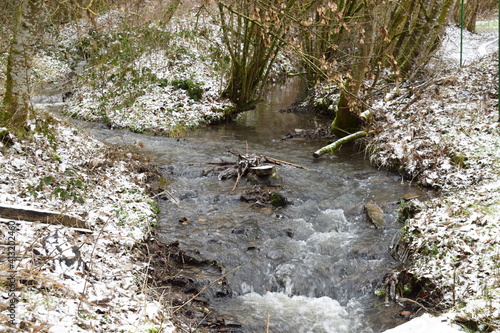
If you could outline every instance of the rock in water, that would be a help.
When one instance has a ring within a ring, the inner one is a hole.
[[[364,207],[365,212],[369,222],[373,224],[376,228],[382,228],[384,225],[384,214],[381,208],[377,205],[373,203],[366,203]]]
[[[288,200],[283,196],[277,192],[271,192],[269,195],[271,205],[274,207],[282,207],[287,205],[288,204]]]

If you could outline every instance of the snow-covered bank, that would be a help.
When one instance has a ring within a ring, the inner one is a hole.
[[[461,332],[460,327],[449,322],[450,321],[446,318],[433,317],[428,314],[425,314],[421,316],[395,328],[386,331],[383,333],[456,333]]]
[[[168,332],[175,330],[169,319],[169,305],[151,297],[146,284],[148,264],[140,250],[150,229],[156,222],[156,204],[147,191],[148,166],[138,162],[133,153],[114,154],[115,148],[107,147],[55,116],[38,109],[26,136],[18,136],[3,129],[0,147],[0,204],[58,211],[85,221],[89,230],[35,223],[0,221],[2,241],[15,236],[16,259],[13,274],[8,273],[8,262],[4,261],[1,290],[5,300],[0,305],[1,330],[16,332],[20,330],[33,331],[43,329],[48,332]],[[69,58],[54,50],[51,57],[41,49],[33,60],[32,82],[34,91],[48,87],[72,97],[65,112],[75,117],[105,122],[114,127],[125,127],[135,131],[174,134],[196,126],[220,120],[231,103],[219,97],[224,84],[224,54],[216,29],[208,20],[198,20],[192,15],[187,15],[167,27],[154,25],[123,30],[123,13],[113,11],[97,19],[99,38],[85,34],[93,27],[83,19],[78,24],[68,25],[56,36],[47,34],[46,38],[70,54]],[[92,65],[81,61],[79,52],[102,52],[101,63]],[[146,50],[138,42],[145,33],[155,34]],[[61,102],[61,95],[49,96],[35,96],[36,101]],[[0,61],[0,72],[5,73],[6,62],[3,57]],[[0,76],[0,98],[4,88],[4,78]],[[114,51],[120,50],[106,60],[106,53]],[[15,288],[15,299],[10,294],[10,287]],[[77,38],[88,39],[78,46]],[[282,58],[278,63],[287,65],[286,59]],[[7,247],[2,254],[8,258]],[[16,305],[9,308],[9,301]]]
[[[401,238],[410,252],[409,263],[406,271],[422,281],[429,281],[425,293],[442,309],[448,309],[450,317],[459,322],[473,322],[479,331],[490,331],[500,328],[500,223],[500,125],[498,121],[498,76],[498,53],[489,53],[481,58],[473,60],[478,51],[487,50],[499,36],[490,32],[485,36],[467,34],[471,39],[465,41],[470,44],[476,42],[476,47],[468,47],[476,53],[464,55],[470,65],[459,68],[450,55],[450,44],[445,44],[434,67],[434,74],[429,81],[404,85],[402,89],[373,104],[372,110],[376,115],[373,130],[375,135],[367,145],[372,163],[380,167],[394,170],[409,178],[414,183],[437,188],[441,196],[425,204],[414,218],[407,220]]]
[[[45,332],[93,332],[160,331],[173,331],[166,306],[147,295],[146,275],[148,263],[138,258],[141,253],[139,249],[151,227],[156,224],[156,204],[146,192],[147,167],[128,152],[118,153],[50,115],[45,115],[41,111],[31,125],[34,134],[21,137],[8,134],[0,145],[0,204],[53,210],[77,217],[86,223],[90,232],[63,226],[5,220],[0,221],[1,241],[15,240],[15,255],[2,246],[2,256],[15,259],[10,268],[8,261],[3,261],[0,290],[3,298],[0,308],[1,328],[2,332],[36,331],[43,328]],[[15,289],[15,298],[11,293]],[[14,306],[8,307],[14,301]]]
[[[73,94],[66,109],[66,114],[82,119],[107,123],[112,127],[125,128],[140,132],[159,133],[163,135],[180,136],[187,130],[220,121],[233,111],[234,104],[221,96],[227,84],[227,74],[230,68],[230,59],[223,42],[220,27],[213,23],[210,15],[197,16],[191,12],[175,18],[167,25],[152,23],[146,26],[111,30],[104,32],[96,38],[84,35],[79,42],[86,45],[87,39],[98,44],[100,48],[98,52],[89,48],[88,52],[96,52],[94,63],[88,63],[81,75],[76,75]],[[274,80],[293,70],[288,56],[280,55],[273,64],[270,77]],[[78,47],[72,46],[73,52],[78,53]]]
[[[135,131],[179,135],[175,132],[218,121],[225,116],[225,111],[233,105],[229,101],[221,99],[220,95],[225,81],[218,58],[222,56],[223,47],[217,32],[217,27],[205,21],[200,21],[201,26],[197,26],[195,17],[186,16],[165,27],[152,24],[144,28],[149,34],[162,36],[165,44],[156,45],[152,39],[150,47],[142,47],[131,40],[145,40],[144,31],[135,28],[129,31],[109,31],[99,38],[108,53],[117,52],[108,59],[104,53],[95,64],[89,64],[83,74],[77,77],[74,94],[69,103],[66,112],[72,116],[88,120],[105,122],[114,127],[128,128]],[[130,48],[127,54],[117,51],[115,46]]]

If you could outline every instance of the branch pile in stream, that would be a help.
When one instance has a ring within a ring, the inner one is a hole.
[[[233,191],[238,185],[242,178],[250,173],[253,173],[259,175],[260,172],[268,172],[272,173],[273,168],[272,165],[289,165],[300,169],[311,170],[304,167],[288,162],[272,158],[264,155],[248,154],[244,155],[230,151],[228,152],[238,157],[236,163],[231,162],[209,163],[221,166],[231,165],[227,168],[226,168],[219,172],[218,180],[223,180],[233,178],[237,178],[231,191]]]

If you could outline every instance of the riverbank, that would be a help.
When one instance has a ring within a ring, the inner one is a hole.
[[[498,100],[498,38],[497,21],[478,22],[478,33],[474,34],[465,31],[462,59],[464,66],[460,68],[460,28],[449,26],[441,47],[429,63],[427,72],[370,101],[371,107],[365,112],[371,116],[365,127],[370,136],[365,139],[366,153],[372,164],[378,168],[392,170],[414,185],[434,189],[438,197],[428,202],[404,203],[415,208],[407,219],[401,235],[399,247],[400,259],[406,263],[405,267],[391,276],[398,278],[401,286],[414,284],[416,300],[424,304],[432,304],[432,310],[435,314],[448,310],[448,317],[482,333],[500,328],[500,278],[498,263],[500,249],[499,228],[500,212],[500,134]],[[318,91],[316,101],[323,106],[339,97],[334,88],[326,86]],[[405,276],[413,276],[410,282]]]
[[[143,247],[156,223],[157,204],[148,192],[148,179],[154,175],[154,167],[130,151],[122,151],[106,146],[50,114],[37,109],[37,116],[31,122],[32,134],[17,136],[1,129],[3,138],[0,144],[0,201],[3,206],[21,207],[31,210],[57,211],[82,221],[84,225],[58,225],[57,221],[50,224],[33,221],[2,220],[0,226],[2,241],[14,240],[15,252],[9,253],[13,265],[7,268],[8,262],[3,261],[2,278],[2,294],[16,297],[5,297],[0,309],[2,332],[36,331],[53,332],[94,332],[152,331],[173,332],[174,328],[170,321],[169,305],[151,297],[148,288],[148,261],[143,260]]]
[[[214,63],[205,57],[210,52],[217,53],[220,47],[213,38],[213,28],[208,21],[199,22],[203,27],[197,26],[197,18],[191,14],[177,20],[164,32],[160,26],[150,26],[152,32],[169,34],[173,55],[158,51],[149,51],[139,57],[139,65],[123,77],[117,64],[86,67],[86,72],[81,74],[82,67],[89,65],[71,57],[67,63],[59,52],[50,53],[40,49],[33,60],[32,83],[38,94],[33,97],[35,112],[29,123],[29,134],[19,136],[0,127],[0,203],[6,207],[59,212],[81,222],[86,226],[51,225],[34,221],[1,220],[2,239],[6,242],[15,236],[15,257],[9,273],[2,274],[2,291],[5,301],[0,307],[1,331],[11,332],[43,330],[49,332],[133,332],[173,332],[188,326],[192,328],[200,325],[198,313],[191,308],[185,318],[182,311],[174,315],[173,303],[190,301],[191,293],[170,300],[160,297],[150,284],[154,269],[148,246],[154,246],[150,239],[157,220],[158,209],[149,184],[157,171],[133,150],[123,150],[105,145],[76,128],[65,118],[50,112],[46,107],[66,107],[67,114],[88,120],[101,121],[112,127],[124,127],[135,131],[179,135],[191,128],[219,120],[230,103],[218,97],[224,83],[221,71],[214,71]],[[53,40],[53,34],[44,36],[47,43],[55,43],[62,49],[71,50],[80,36],[93,27],[83,19],[78,25],[69,25],[60,31],[60,40]],[[115,11],[98,18],[97,23],[104,37],[115,37],[109,27],[122,22],[124,13]],[[132,88],[124,83],[152,71],[151,81],[134,81]],[[95,75],[103,75],[106,66],[108,82],[103,88]],[[167,260],[161,274],[168,274],[168,267],[176,264]],[[0,72],[5,74],[5,55],[0,60]],[[205,308],[199,307],[200,317],[206,319]],[[158,116],[166,109],[169,117]],[[0,87],[0,97],[5,89],[3,83]],[[132,94],[135,102],[127,106]],[[7,272],[8,261],[3,261],[3,266]],[[72,50],[77,54],[82,50]]]
[[[139,158],[129,150],[117,155],[95,140],[78,132],[62,120],[41,113],[30,125],[38,131],[31,137],[6,136],[0,148],[0,202],[60,211],[86,221],[92,234],[60,226],[17,223],[17,250],[23,255],[16,267],[19,295],[16,311],[18,322],[26,330],[44,327],[48,330],[83,331],[157,330],[172,331],[169,306],[147,296],[145,280],[148,263],[137,259],[150,227],[156,223],[154,203],[147,191],[148,165],[135,162]],[[481,330],[498,327],[499,282],[498,257],[498,221],[500,194],[498,168],[499,130],[496,115],[496,56],[483,54],[486,58],[461,70],[448,64],[427,81],[405,86],[373,103],[374,122],[370,126],[375,136],[368,145],[372,163],[378,167],[392,169],[418,185],[434,187],[443,196],[423,205],[420,213],[407,221],[402,237],[411,254],[406,272],[433,283],[432,288],[425,290],[441,308],[450,308],[455,321],[481,323]],[[114,81],[85,81],[73,94],[67,114],[105,122],[110,126],[157,133],[179,134],[191,127],[215,121],[225,106],[216,101],[216,92],[222,88],[220,72],[192,65],[204,60],[203,52],[194,52],[189,47],[193,44],[207,46],[206,39],[195,39],[186,21],[177,32],[173,44],[183,46],[182,50],[175,50],[176,62],[167,66],[165,54],[150,52],[151,63],[144,61],[124,78],[111,69],[106,74],[121,81],[135,80],[137,73],[151,73],[145,67],[157,73],[154,82],[145,81],[141,91],[146,92],[118,108],[113,108],[131,96],[126,86],[114,87]],[[39,78],[62,83],[70,72],[68,65],[40,54],[35,63]],[[159,110],[172,108],[168,123],[159,123]],[[172,74],[178,83],[161,87],[161,80]],[[188,76],[170,70],[174,68],[189,68]],[[4,240],[8,234],[8,224],[3,223],[2,228]],[[8,309],[4,304],[1,315],[8,316]],[[220,105],[218,112],[206,105]],[[203,93],[197,100],[197,91]]]
[[[406,253],[401,259],[408,261],[402,272],[415,277],[423,288],[417,296],[417,301],[433,304],[435,311],[448,310],[448,317],[477,331],[488,332],[500,328],[500,273],[499,268],[500,234],[500,127],[498,121],[498,53],[486,52],[477,55],[477,50],[489,48],[499,35],[485,30],[482,35],[468,35],[478,41],[472,49],[476,54],[476,58],[467,59],[468,66],[459,69],[455,60],[456,52],[451,53],[446,43],[440,54],[440,61],[434,63],[434,74],[426,81],[403,85],[400,91],[386,96],[373,104],[374,120],[372,130],[376,134],[367,147],[371,162],[378,167],[393,169],[414,184],[434,188],[439,194],[439,198],[420,204],[419,213],[406,221],[401,237]],[[456,29],[448,31],[456,35]]]

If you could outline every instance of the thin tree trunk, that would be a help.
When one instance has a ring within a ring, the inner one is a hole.
[[[359,129],[361,121],[358,116],[362,108],[359,95],[365,75],[369,70],[374,48],[375,38],[375,21],[372,16],[376,6],[374,2],[370,1],[365,8],[365,22],[362,26],[364,31],[362,35],[363,40],[359,48],[358,57],[352,68],[351,79],[348,79],[345,86],[342,90],[338,104],[338,108],[336,116],[331,125],[331,129],[334,134],[339,137],[345,136]]]
[[[14,35],[11,40],[9,54],[7,63],[6,84],[6,89],[0,113],[0,123],[4,126],[15,128],[21,128],[25,125],[31,111],[30,94],[30,80],[31,60],[33,56],[33,48],[34,36],[36,31],[37,15],[39,12],[39,4],[38,0],[22,0],[19,6],[19,10],[16,19],[14,30]]]

